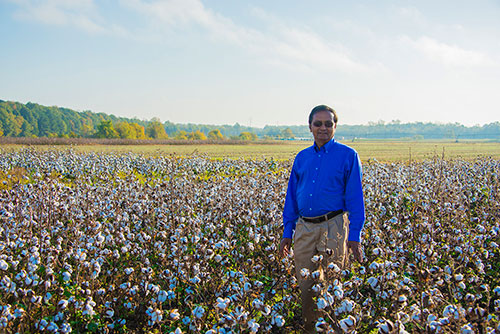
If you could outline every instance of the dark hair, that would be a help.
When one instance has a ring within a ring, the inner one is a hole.
[[[319,106],[314,107],[310,113],[309,116],[309,125],[310,123],[311,125],[314,114],[315,114],[321,111],[327,111],[332,113],[333,115],[333,119],[335,124],[337,124],[338,118],[336,113],[334,109],[326,105],[317,105]]]

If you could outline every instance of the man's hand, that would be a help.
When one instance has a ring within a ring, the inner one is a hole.
[[[292,243],[292,239],[290,238],[283,238],[281,241],[279,251],[279,256],[281,257],[288,256],[290,253],[290,248]]]
[[[356,241],[348,241],[348,247],[353,254],[355,259],[359,262],[361,263],[363,259],[363,255],[362,250],[361,243]]]

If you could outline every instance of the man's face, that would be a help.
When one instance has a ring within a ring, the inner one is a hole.
[[[312,122],[309,126],[311,132],[318,147],[322,147],[322,146],[333,138],[335,132],[336,126],[333,119],[333,114],[328,111],[321,111],[314,114],[313,117]]]

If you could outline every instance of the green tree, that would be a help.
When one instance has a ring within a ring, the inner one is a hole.
[[[202,132],[198,130],[197,130],[190,133],[189,132],[188,138],[192,140],[205,140],[207,139],[206,135]]]
[[[251,132],[241,132],[238,139],[248,141],[253,141],[257,139],[258,138],[257,135]]]
[[[135,129],[132,128],[128,122],[122,121],[123,122],[119,122],[114,126],[119,135],[120,138],[125,139],[136,139],[136,133]]]
[[[93,124],[92,119],[88,118],[82,118],[80,122],[81,123],[80,128],[80,133],[82,137],[89,137],[92,135],[93,129]]]
[[[177,140],[187,140],[188,138],[187,132],[183,130],[180,130],[176,132],[175,131],[174,138]]]
[[[281,136],[286,139],[291,139],[295,138],[295,136],[293,132],[290,128],[287,128],[281,131]]]
[[[168,136],[162,124],[157,120],[152,120],[148,125],[146,129],[146,136],[153,139],[164,139],[168,138]]]
[[[22,123],[20,136],[25,137],[29,137],[33,135],[33,132],[34,128],[31,124],[26,121],[25,121]]]
[[[179,130],[177,127],[177,125],[169,121],[165,121],[163,125],[164,125],[165,130],[169,136],[171,136],[175,137],[175,133]]]
[[[32,111],[32,110],[29,109],[30,104],[29,102],[26,106],[22,106],[20,110],[20,115],[24,118],[25,122],[23,123],[22,128],[21,136],[25,136],[28,137],[33,135],[34,134],[38,134],[38,123],[36,118]]]
[[[447,129],[446,131],[445,138],[455,139],[456,137],[455,133],[453,129]]]
[[[102,120],[100,124],[97,127],[97,132],[95,133],[95,137],[100,138],[119,138],[119,134],[118,133],[113,126],[112,121],[110,120]]]
[[[208,134],[208,139],[215,140],[223,140],[224,138],[224,137],[220,131],[219,129],[213,129],[215,130],[211,130]]]
[[[51,117],[50,115],[51,122],[51,126],[52,132],[54,132],[58,134],[58,135],[67,134],[68,132],[68,128],[66,123],[65,122],[63,113],[59,111],[57,107],[51,107]]]
[[[41,137],[48,136],[51,131],[50,124],[50,120],[46,113],[41,113],[39,116],[38,121],[39,137]]]
[[[130,123],[130,127],[132,128],[135,133],[135,138],[138,139],[146,139],[145,131],[144,127],[136,123]]]
[[[272,126],[266,125],[263,130],[263,133],[266,138],[267,135],[267,138],[279,138],[280,136],[280,128],[277,126]]]
[[[2,125],[5,136],[15,137],[19,135],[22,131],[21,127],[24,121],[24,120],[21,116],[17,116],[12,113],[5,113],[5,117],[2,121]]]

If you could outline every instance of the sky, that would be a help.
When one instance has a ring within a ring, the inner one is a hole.
[[[315,105],[326,104],[337,110],[340,124],[365,124],[382,121],[460,123],[469,126],[500,121],[500,0],[345,1],[323,0],[257,0],[253,1],[209,0],[0,0],[0,100],[65,107],[80,111],[89,110],[124,117],[148,120],[153,118],[176,123],[221,124],[254,126],[307,124],[308,113]]]

